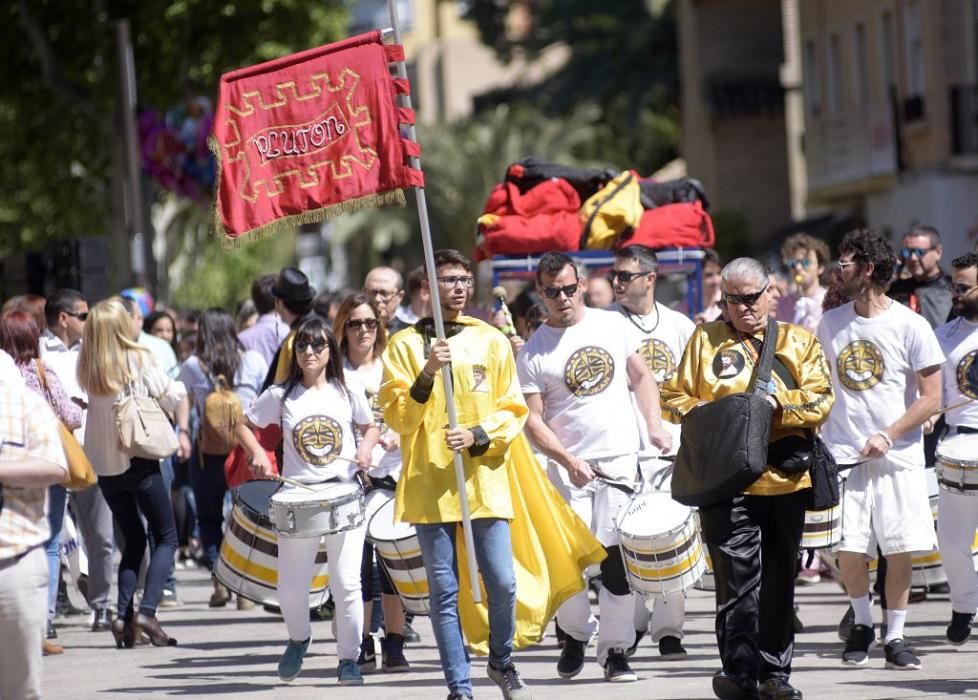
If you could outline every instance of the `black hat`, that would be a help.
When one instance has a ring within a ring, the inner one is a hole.
[[[274,296],[286,302],[294,302],[298,303],[309,302],[313,299],[314,293],[305,274],[297,268],[287,267],[281,270],[272,292]]]

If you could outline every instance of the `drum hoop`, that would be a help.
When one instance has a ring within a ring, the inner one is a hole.
[[[692,522],[692,518],[688,518],[686,521],[675,527],[665,531],[653,534],[640,534],[632,533],[622,528],[619,523],[617,528],[621,537],[627,537],[633,539],[640,539],[645,540],[653,538],[659,539],[680,534],[689,529],[695,530],[695,523]]]
[[[336,498],[325,498],[321,495],[317,494],[309,494],[308,499],[275,499],[276,494],[270,498],[270,503],[280,507],[312,507],[316,508],[326,506],[332,509],[358,500],[362,500],[362,491],[358,490],[348,493]]]

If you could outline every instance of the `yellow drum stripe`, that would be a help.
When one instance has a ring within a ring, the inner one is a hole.
[[[626,560],[627,568],[632,574],[641,579],[651,581],[674,578],[679,575],[693,571],[700,560],[702,555],[702,549],[698,547],[691,555],[683,560],[678,564],[670,567],[654,568],[641,567],[633,563],[633,560]]]

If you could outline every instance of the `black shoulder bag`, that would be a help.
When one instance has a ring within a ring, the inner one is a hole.
[[[731,499],[755,482],[767,470],[768,450],[773,408],[767,397],[778,330],[777,324],[772,318],[768,323],[762,350],[752,386],[754,390],[721,398],[693,409],[682,419],[681,440],[672,479],[672,496],[678,502],[692,506],[705,506]]]

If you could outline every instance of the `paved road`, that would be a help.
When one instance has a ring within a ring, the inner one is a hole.
[[[314,623],[315,640],[300,677],[287,687],[276,679],[276,662],[284,646],[285,632],[281,619],[260,610],[208,609],[206,602],[210,591],[207,576],[198,570],[177,571],[184,606],[159,613],[167,631],[179,639],[179,646],[167,649],[141,646],[131,650],[115,650],[109,632],[91,633],[81,616],[59,620],[59,639],[66,647],[66,654],[45,660],[45,697],[61,700],[124,697],[155,699],[179,697],[323,699],[368,698],[442,698],[446,696],[428,619],[415,621],[423,640],[405,651],[414,668],[409,674],[371,674],[361,688],[338,687],[335,682],[336,657],[328,621]],[[907,635],[923,660],[922,671],[885,671],[881,649],[875,651],[868,669],[849,669],[840,665],[841,644],[836,635],[836,625],[845,604],[835,583],[823,583],[799,590],[800,615],[808,628],[796,640],[794,683],[804,690],[806,698],[857,699],[964,696],[978,696],[978,639],[958,649],[945,644],[943,632],[950,611],[946,595],[911,606]],[[710,676],[719,665],[712,629],[712,595],[695,590],[689,597],[686,646],[690,654],[686,661],[662,662],[650,642],[643,642],[632,664],[642,679],[636,683],[612,686],[603,681],[600,668],[592,660],[578,678],[567,682],[556,677],[557,651],[551,640],[517,654],[518,667],[538,698],[683,698],[711,698]],[[475,659],[476,698],[500,698],[498,690],[484,675],[485,660]]]

